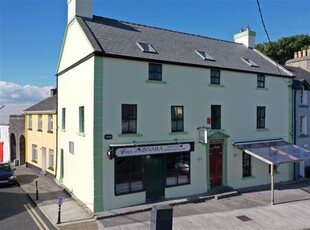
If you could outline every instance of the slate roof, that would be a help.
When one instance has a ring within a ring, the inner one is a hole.
[[[0,125],[9,125],[9,117],[12,115],[22,115],[24,109],[28,108],[31,105],[3,105],[5,106],[0,106]]]
[[[203,67],[208,68],[218,68],[239,71],[259,73],[289,77],[292,75],[280,67],[280,69],[266,57],[255,50],[247,48],[241,44],[206,37],[202,36],[179,32],[127,22],[102,17],[94,16],[91,20],[90,18],[77,17],[77,20],[81,26],[93,47],[96,55],[108,56],[124,58],[151,61],[163,63],[168,63]],[[135,42],[142,42],[149,43],[157,52],[157,54],[142,52]],[[202,59],[195,51],[195,49],[207,52],[216,61],[207,61]],[[256,63],[259,67],[251,67],[241,60],[241,57],[249,58]]]
[[[287,69],[295,75],[294,81],[293,84],[294,89],[296,89],[301,90],[303,85],[304,86],[306,85],[309,89],[310,87],[310,72],[307,71],[299,67],[297,67],[285,66],[286,70]]]
[[[55,95],[47,98],[28,108],[24,110],[24,113],[28,114],[31,113],[45,113],[43,112],[50,113],[56,113],[57,103],[57,95]]]

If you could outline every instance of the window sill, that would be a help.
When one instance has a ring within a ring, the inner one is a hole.
[[[224,88],[225,86],[221,84],[208,84],[209,87],[215,87],[220,88]]]
[[[60,129],[61,132],[66,132],[66,130],[64,129]]]
[[[249,176],[245,177],[242,177],[242,180],[248,180],[255,179],[255,176]]]
[[[118,137],[143,137],[143,134],[135,133],[130,133],[126,134],[118,134]]]
[[[29,131],[32,131],[32,128],[28,128]]]
[[[42,132],[42,129],[39,129],[36,131],[41,132]]]
[[[31,162],[35,163],[36,165],[38,163],[37,160],[32,160]]]
[[[305,134],[301,134],[297,137],[301,138],[305,138],[310,136],[306,134]]]
[[[169,135],[186,135],[189,133],[186,131],[182,131],[184,132],[170,132]]]
[[[256,90],[261,91],[268,91],[268,88],[257,87]]]
[[[255,130],[261,132],[268,131],[270,130],[267,128],[258,128]]]
[[[301,104],[300,103],[299,108],[308,108],[309,106],[305,104]]]
[[[149,83],[159,84],[165,85],[168,83],[166,81],[158,80],[147,80],[144,82]]]
[[[54,167],[48,167],[48,170],[53,171],[54,171]]]
[[[50,131],[47,131],[47,133],[51,133],[52,135],[53,131],[52,130],[48,130]]]
[[[77,133],[78,136],[85,137],[85,133],[84,132],[81,132]]]

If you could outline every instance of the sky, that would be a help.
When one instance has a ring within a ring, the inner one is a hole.
[[[0,0],[0,104],[15,103],[32,103],[37,102],[49,96],[49,90],[56,86],[56,72],[67,22],[67,0]],[[249,27],[256,32],[256,43],[268,42],[268,40],[263,28],[256,0],[93,0],[93,14],[99,16],[168,29],[230,41],[233,41],[233,35],[239,32],[241,28]],[[259,0],[266,27],[271,41],[275,41],[282,37],[304,34],[310,34],[310,0]]]

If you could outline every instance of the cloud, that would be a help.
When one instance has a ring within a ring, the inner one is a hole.
[[[4,81],[0,81],[0,106],[2,105],[15,104],[34,104],[46,98],[50,95],[50,89],[55,88],[54,86],[36,87],[38,86],[28,85],[23,86],[15,83]]]

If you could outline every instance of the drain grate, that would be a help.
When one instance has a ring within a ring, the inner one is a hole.
[[[245,215],[240,215],[242,216],[237,216],[235,217],[244,222],[245,222],[253,220]]]

